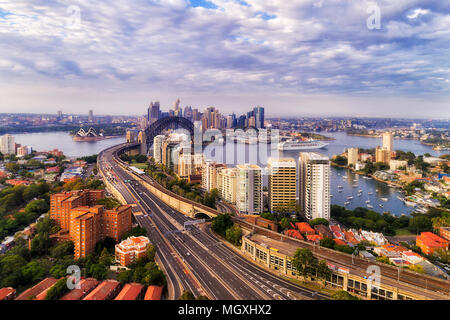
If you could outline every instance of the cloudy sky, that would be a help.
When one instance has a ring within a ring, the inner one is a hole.
[[[439,0],[212,0],[123,0],[105,1],[83,0],[0,0],[0,112],[47,112],[84,113],[93,108],[96,114],[143,114],[150,101],[159,100],[166,110],[180,97],[182,106],[191,105],[202,110],[207,106],[217,106],[223,113],[242,112],[256,105],[265,106],[267,115],[334,115],[450,118],[450,2]]]

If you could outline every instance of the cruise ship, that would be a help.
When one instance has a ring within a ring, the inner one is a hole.
[[[319,141],[314,140],[304,141],[295,141],[289,140],[287,141],[278,143],[278,150],[284,151],[293,150],[305,150],[320,149],[325,147],[329,145],[326,143]]]

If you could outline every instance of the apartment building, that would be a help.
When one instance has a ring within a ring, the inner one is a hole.
[[[221,170],[227,167],[225,164],[213,162],[214,161],[207,161],[203,164],[202,169],[202,188],[206,191],[210,191],[218,187],[218,177],[220,170]]]
[[[132,236],[125,240],[115,246],[115,255],[116,261],[120,263],[121,265],[126,267],[133,263],[138,259],[146,255],[146,251],[150,243],[149,239],[144,236],[136,237]]]
[[[103,191],[93,191],[72,192],[56,194],[51,196],[51,200],[50,217],[56,221],[61,228],[60,234],[68,234],[70,238],[74,243],[75,249],[75,259],[85,257],[94,251],[97,242],[109,237],[119,241],[124,233],[128,232],[131,228],[132,223],[131,218],[132,213],[131,206],[121,206],[117,208],[109,210],[100,205],[95,205],[98,199],[103,198]]]
[[[230,203],[234,204],[236,203],[237,189],[237,172],[238,172],[236,168],[227,168],[219,170],[218,176],[218,184],[217,182],[219,194],[222,199]]]
[[[355,166],[358,161],[358,155],[359,149],[357,148],[349,148],[347,151],[348,166],[352,165]]]
[[[323,218],[329,220],[330,216],[330,162],[329,158],[318,153],[300,153],[299,162],[299,178],[298,185],[299,203],[302,211],[306,218],[309,219]]]
[[[77,207],[84,206],[92,206],[96,204],[99,199],[104,198],[105,194],[104,190],[80,190],[78,191],[65,192],[52,195],[50,201],[50,218],[56,221],[61,228],[69,230],[70,220],[70,213],[72,209]]]
[[[281,210],[291,204],[296,204],[297,200],[296,194],[297,186],[297,171],[295,159],[291,158],[283,158],[279,159],[275,158],[269,158],[268,163],[268,191],[269,209],[272,213]]]
[[[237,208],[241,213],[252,214],[258,214],[262,213],[263,209],[263,192],[262,175],[262,171],[260,167],[256,165],[245,164],[243,165],[238,165],[237,168],[238,171],[237,176],[237,198],[236,200]]]

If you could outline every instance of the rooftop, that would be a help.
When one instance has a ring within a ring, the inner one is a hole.
[[[144,286],[140,284],[136,283],[127,283],[120,292],[114,300],[137,300],[140,296],[144,288]]]

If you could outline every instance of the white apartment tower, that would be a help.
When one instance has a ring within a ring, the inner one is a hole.
[[[7,134],[0,137],[0,152],[5,155],[8,154],[14,154],[16,153],[15,148],[15,141],[14,136]]]
[[[162,163],[162,145],[165,139],[165,136],[163,135],[159,135],[154,138],[153,149],[153,156],[156,164],[157,163]]]
[[[299,160],[299,179],[298,183],[299,187],[299,203],[302,211],[308,220],[319,218],[323,218],[329,220],[330,216],[330,162],[329,158],[318,153],[300,153]]]
[[[384,132],[382,136],[383,138],[383,149],[385,149],[389,151],[393,151],[393,136],[391,132]]]
[[[237,172],[238,172],[236,168],[228,168],[219,170],[218,185],[218,189],[220,197],[224,200],[230,203],[234,204],[236,203],[237,189]]]
[[[358,148],[349,148],[347,151],[348,165],[352,164],[354,167],[358,161]]]
[[[252,214],[258,214],[262,213],[263,209],[263,194],[262,171],[260,167],[256,165],[245,164],[243,165],[237,165],[237,197],[236,202],[237,208],[241,213]]]

